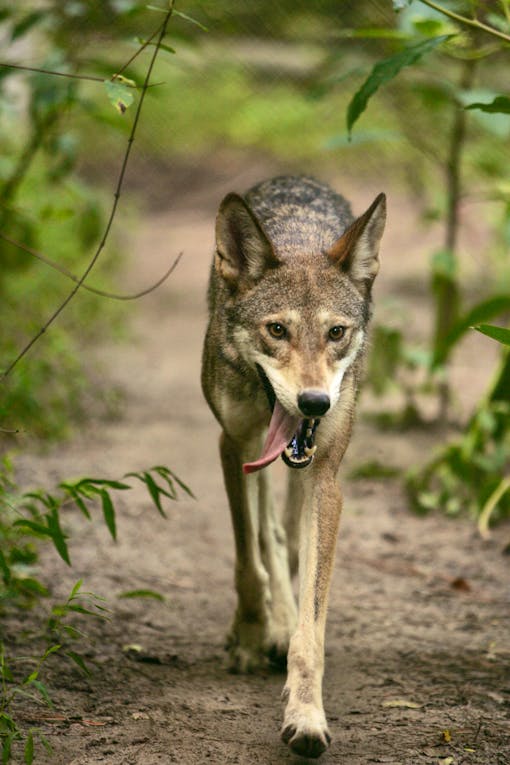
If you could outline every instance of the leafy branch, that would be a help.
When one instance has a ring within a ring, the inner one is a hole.
[[[503,32],[476,19],[463,16],[430,0],[420,0],[423,4],[456,21],[482,31],[503,40],[508,43],[510,42],[510,35]]]
[[[99,478],[86,477],[74,482],[66,481],[59,483],[60,494],[55,494],[40,490],[26,492],[21,497],[15,511],[23,516],[14,522],[13,526],[36,537],[50,539],[61,558],[69,565],[71,564],[67,541],[68,537],[61,525],[61,509],[74,504],[87,519],[92,520],[89,503],[100,500],[104,521],[113,539],[117,538],[116,514],[114,502],[111,495],[112,491],[125,491],[133,488],[123,479],[133,477],[144,484],[155,506],[162,517],[167,517],[162,503],[164,497],[174,501],[178,499],[178,489],[193,498],[192,490],[168,468],[163,466],[157,466],[145,471],[127,473],[121,481]],[[4,559],[4,566],[0,565],[6,585],[6,577],[12,578],[8,562]],[[7,501],[0,496],[0,502],[13,508]],[[27,513],[28,517],[22,514]]]
[[[173,13],[174,0],[170,0],[163,21],[158,27],[153,36],[157,38],[141,90],[140,96],[129,135],[114,194],[114,199],[106,225],[100,242],[94,254],[85,270],[71,291],[36,334],[26,344],[0,376],[0,380],[4,381],[16,366],[55,321],[76,294],[96,264],[103,250],[110,233],[116,214],[126,171],[132,147],[135,137],[144,101],[149,85],[156,59],[163,42],[170,19]]]

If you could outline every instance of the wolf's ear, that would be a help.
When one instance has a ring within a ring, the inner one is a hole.
[[[379,261],[378,257],[379,245],[385,226],[386,216],[386,196],[381,192],[365,213],[353,222],[340,238],[333,245],[327,253],[330,259],[347,272],[356,285],[368,291],[379,270]]]
[[[234,284],[241,280],[256,281],[260,278],[266,269],[277,266],[279,262],[273,250],[271,243],[256,218],[242,197],[234,193],[230,193],[222,200],[216,220],[216,246],[215,267],[218,273],[230,284]]]

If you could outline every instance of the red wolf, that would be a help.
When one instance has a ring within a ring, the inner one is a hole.
[[[362,216],[354,220],[347,201],[322,183],[307,177],[280,177],[263,182],[241,196],[230,192],[222,201],[216,221],[216,249],[209,287],[210,319],[204,345],[202,383],[206,399],[222,428],[220,447],[224,478],[233,522],[236,552],[235,578],[238,602],[228,640],[232,668],[249,672],[269,662],[287,664],[287,681],[282,695],[286,705],[281,736],[296,754],[317,758],[331,742],[322,702],[326,610],[342,501],[336,475],[350,437],[371,309],[371,287],[379,267],[378,250],[385,223],[385,196],[381,193]],[[282,519],[273,509],[267,466],[281,456],[288,467],[288,495]],[[290,579],[299,570],[299,609],[297,609]]]

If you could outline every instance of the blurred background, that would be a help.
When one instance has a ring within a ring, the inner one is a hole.
[[[377,309],[363,402],[365,415],[379,428],[424,428],[453,438],[445,450],[406,481],[415,507],[441,507],[453,515],[464,509],[495,518],[508,512],[510,374],[507,354],[497,343],[469,328],[484,321],[505,324],[510,304],[510,219],[508,62],[510,31],[509,3],[443,2],[437,11],[424,2],[258,0],[246,4],[228,0],[180,2],[171,18],[151,76],[122,188],[120,209],[87,285],[112,292],[136,292],[157,279],[180,251],[189,251],[198,212],[205,214],[210,238],[199,243],[206,263],[211,255],[214,212],[224,192],[242,191],[262,177],[283,173],[309,173],[324,179],[351,199],[359,215],[382,189],[390,196],[389,220],[376,292]],[[167,7],[164,2],[149,5],[132,0],[0,3],[0,265],[0,359],[4,371],[70,291],[71,281],[33,255],[42,255],[77,276],[84,272],[103,236],[146,73]],[[23,441],[61,439],[92,414],[106,419],[123,415],[122,386],[113,383],[96,356],[100,342],[127,343],[141,302],[115,302],[81,290],[48,332],[2,382],[0,412],[4,450],[17,443],[16,430],[23,429]],[[186,303],[192,278],[205,285],[207,267],[189,262],[170,277],[172,299]],[[170,211],[189,227],[169,227],[162,217]],[[159,245],[147,237],[141,246],[138,231],[159,232]],[[362,469],[383,476],[386,467],[373,461]],[[153,256],[164,237],[167,260]]]

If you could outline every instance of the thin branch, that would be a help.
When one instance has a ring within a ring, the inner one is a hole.
[[[27,71],[69,78],[97,82],[104,82],[104,78],[97,76],[63,72],[42,68],[32,67],[25,65],[6,62],[0,62],[0,67],[12,68],[23,71]],[[147,40],[145,40],[135,52],[111,78],[112,81],[119,77],[135,59],[139,56],[158,34],[161,28],[159,26],[150,36]]]
[[[128,162],[135,136],[142,108],[156,59],[161,45],[166,33],[167,27],[173,12],[174,0],[170,0],[169,8],[165,15],[164,21],[159,28],[159,35],[146,73],[128,141],[117,183],[110,215],[105,227],[103,236],[89,264],[76,285],[39,331],[25,346],[0,376],[0,381],[4,380],[57,318],[75,295],[95,265],[107,241],[116,213]]]
[[[89,75],[83,75],[49,70],[42,68],[30,67],[28,66],[5,62],[0,62],[0,67],[12,68],[20,70],[27,71],[75,79],[86,80],[90,81],[103,82],[105,78]]]
[[[510,42],[510,35],[504,33],[493,27],[487,25],[475,19],[471,19],[456,13],[430,0],[419,0],[424,4],[440,13],[461,23],[483,31],[501,39],[507,42]]]
[[[0,239],[1,239],[29,254],[67,277],[84,289],[99,296],[120,301],[129,301],[138,299],[156,290],[169,277],[176,267],[183,254],[182,252],[177,256],[164,274],[151,286],[137,293],[126,295],[105,291],[95,288],[84,283],[63,266],[57,263],[30,247],[12,239],[6,235],[0,232]]]
[[[159,28],[154,31],[146,41],[144,41],[134,54],[131,57],[118,71],[114,76],[118,76],[124,72],[127,68],[138,56],[152,41],[157,34],[158,34]]]

